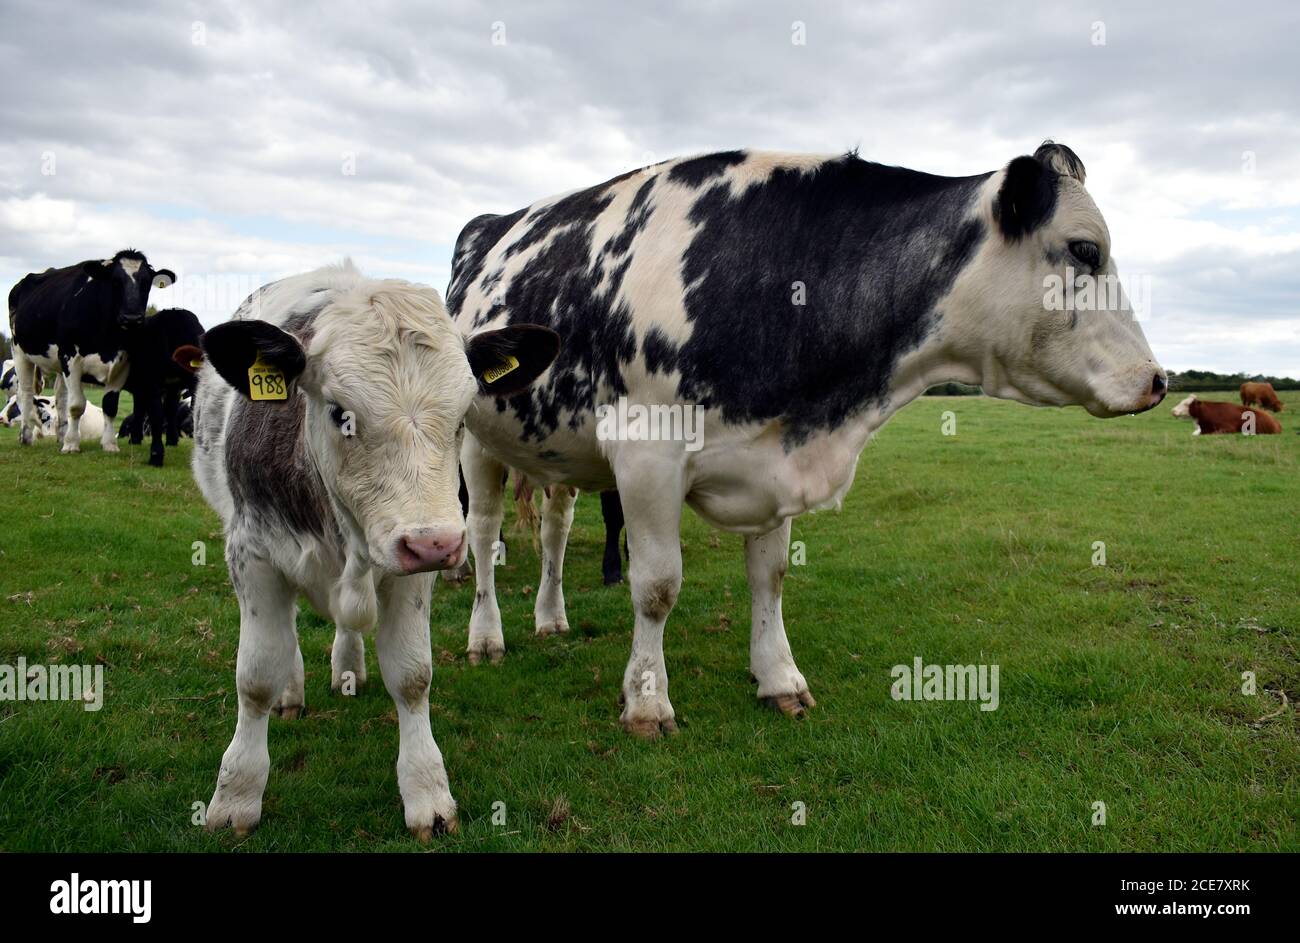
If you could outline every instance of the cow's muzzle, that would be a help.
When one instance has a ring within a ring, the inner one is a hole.
[[[410,574],[458,567],[464,560],[467,547],[465,527],[425,527],[406,532],[395,539],[394,555],[403,573]]]

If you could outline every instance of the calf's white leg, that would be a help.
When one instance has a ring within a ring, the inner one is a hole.
[[[294,657],[289,680],[272,705],[272,711],[278,716],[288,719],[301,717],[305,703],[305,674],[303,658],[295,632],[295,644]]]
[[[751,596],[751,628],[750,659],[751,671],[758,682],[757,698],[787,715],[802,716],[806,708],[816,705],[805,680],[795,664],[784,628],[781,602],[783,581],[787,571],[791,523],[788,518],[781,526],[761,536],[748,536],[745,541],[746,567]]]
[[[569,631],[563,593],[563,569],[566,546],[573,520],[577,491],[563,485],[554,485],[544,493],[541,523],[542,570],[535,602],[535,629],[538,636],[565,633]]]
[[[469,495],[468,534],[473,557],[476,589],[469,629],[467,654],[471,664],[478,664],[485,659],[495,664],[503,660],[505,649],[500,613],[495,590],[495,555],[504,511],[503,478],[505,467],[486,452],[472,435],[467,432],[462,446],[461,461]]]
[[[279,571],[267,561],[251,557],[236,548],[228,548],[227,557],[240,608],[240,636],[236,672],[238,699],[238,718],[234,736],[222,759],[216,788],[207,810],[206,826],[210,831],[231,825],[240,836],[250,833],[260,820],[262,798],[270,766],[267,738],[269,713],[276,696],[290,683],[298,650],[295,628],[295,591]]]
[[[629,580],[635,617],[632,651],[622,684],[622,723],[626,731],[650,739],[676,730],[674,711],[668,697],[668,681],[663,652],[664,626],[681,590],[682,570],[679,529],[683,497],[680,465],[670,458],[658,463],[639,453],[634,460],[616,464],[616,476],[624,507],[629,549]]]
[[[331,652],[331,689],[336,692],[343,690],[348,680],[348,672],[354,684],[352,694],[367,681],[367,673],[365,661],[364,636],[359,632],[336,624],[336,632]]]
[[[422,574],[388,579],[379,586],[380,615],[374,643],[385,686],[393,698],[398,716],[400,740],[397,773],[408,828],[420,841],[427,841],[435,832],[457,831],[456,804],[452,797],[442,756],[431,733],[428,695],[432,677],[432,664],[428,609],[434,575]]]

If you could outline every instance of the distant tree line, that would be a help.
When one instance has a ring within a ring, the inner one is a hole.
[[[1300,380],[1284,377],[1276,377],[1258,374],[1250,375],[1244,373],[1224,374],[1211,371],[1190,370],[1169,373],[1170,390],[1188,392],[1236,390],[1247,381],[1271,383],[1275,390],[1300,390]],[[957,383],[944,383],[929,388],[924,395],[942,396],[982,395],[981,387]]]

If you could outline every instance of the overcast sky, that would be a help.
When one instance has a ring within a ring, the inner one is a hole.
[[[226,318],[246,293],[266,280],[351,255],[369,275],[406,277],[446,289],[451,245],[461,225],[479,213],[511,211],[549,194],[595,183],[645,163],[694,152],[742,147],[834,153],[857,145],[866,158],[952,175],[991,171],[1050,137],[1071,145],[1088,165],[1088,187],[1107,218],[1120,271],[1130,289],[1150,295],[1144,328],[1164,366],[1300,376],[1300,9],[1293,0],[1208,5],[1065,2],[967,3],[680,2],[585,4],[565,2],[121,3],[6,0],[0,8],[0,282],[136,245],[180,280],[154,302],[193,308],[208,325]]]

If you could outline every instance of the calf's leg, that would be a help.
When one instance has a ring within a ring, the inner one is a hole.
[[[787,571],[791,523],[788,518],[780,527],[761,536],[748,536],[745,541],[746,567],[751,596],[751,630],[750,659],[751,671],[758,682],[757,697],[763,702],[787,715],[802,716],[807,708],[816,705],[805,680],[795,664],[784,628],[781,602],[783,581]]]
[[[619,548],[619,541],[624,525],[624,515],[618,491],[611,489],[600,493],[602,516],[605,528],[605,546],[602,565],[603,581],[605,585],[614,585],[623,582],[622,563]]]
[[[408,829],[421,841],[427,841],[434,833],[457,830],[456,804],[451,794],[442,755],[432,735],[429,716],[429,688],[433,677],[428,608],[434,578],[431,573],[411,576],[389,579],[379,587],[380,614],[375,639],[375,648],[385,685],[394,701],[398,715],[399,747],[397,774]]]
[[[503,465],[488,454],[471,434],[466,433],[462,449],[462,464],[469,496],[469,512],[467,523],[471,550],[473,554],[476,589],[469,629],[467,654],[471,664],[478,664],[485,659],[495,664],[503,660],[505,649],[500,613],[495,590],[495,556],[504,510]]]
[[[563,593],[563,569],[566,546],[573,520],[577,491],[563,485],[553,485],[544,492],[541,524],[542,570],[540,583],[535,601],[535,630],[538,635],[562,634],[569,631]]]
[[[266,560],[251,558],[238,548],[228,548],[227,557],[240,608],[240,637],[236,670],[238,717],[235,734],[222,759],[216,788],[207,810],[206,825],[210,831],[231,825],[241,837],[250,833],[260,820],[262,798],[269,772],[270,763],[267,742],[268,716],[276,696],[290,683],[298,650],[295,628],[295,592],[280,572]]]
[[[635,618],[632,650],[623,681],[621,721],[626,731],[649,739],[676,729],[674,712],[668,696],[668,682],[663,652],[664,626],[681,590],[682,570],[679,529],[683,497],[680,465],[669,459],[662,462],[644,461],[641,454],[614,469],[623,501],[630,547],[629,578]]]

